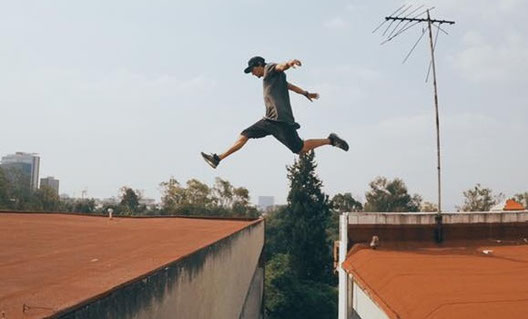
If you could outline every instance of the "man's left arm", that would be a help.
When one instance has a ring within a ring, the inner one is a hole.
[[[289,69],[290,68],[295,68],[302,65],[300,60],[296,59],[294,59],[287,62],[282,63],[278,63],[275,67],[275,70],[278,71],[283,72]]]
[[[311,102],[313,98],[314,99],[318,99],[319,98],[319,94],[317,93],[311,93],[307,91],[302,89],[299,87],[292,84],[288,82],[288,89],[294,92],[304,96],[310,100]]]

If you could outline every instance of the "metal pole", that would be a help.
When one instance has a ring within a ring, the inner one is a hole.
[[[432,34],[432,27],[429,10],[427,10],[427,17],[429,33],[432,64],[433,79],[434,87],[434,97],[436,118],[437,148],[437,168],[438,174],[437,178],[438,186],[438,210],[437,212],[439,216],[442,212],[441,207],[441,178],[440,145],[440,133],[439,120],[438,101],[437,86],[436,73],[435,62],[433,41]]]

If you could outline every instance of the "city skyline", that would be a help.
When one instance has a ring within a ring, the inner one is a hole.
[[[173,177],[183,184],[193,177],[211,186],[217,176],[249,189],[254,204],[261,194],[273,195],[277,204],[285,203],[288,190],[286,166],[292,164],[296,156],[271,138],[249,142],[245,148],[213,170],[201,161],[200,151],[223,152],[243,129],[262,117],[264,113],[260,81],[241,72],[252,55],[262,55],[269,61],[279,62],[298,57],[304,66],[287,72],[288,80],[301,87],[322,94],[320,99],[312,103],[292,93],[291,100],[302,138],[313,138],[334,131],[348,140],[351,150],[344,154],[328,148],[316,151],[317,170],[329,195],[349,192],[362,202],[370,181],[379,176],[403,179],[411,194],[418,193],[431,203],[436,201],[436,168],[432,82],[424,83],[429,61],[427,43],[422,41],[405,64],[401,62],[420,34],[419,28],[381,47],[379,34],[371,34],[377,25],[404,2],[386,0],[373,3],[358,1],[267,3],[277,8],[271,24],[256,18],[263,9],[257,1],[210,2],[104,2],[76,3],[8,2],[0,4],[0,33],[3,39],[0,48],[6,55],[0,62],[3,74],[0,78],[3,121],[0,134],[6,137],[0,146],[0,154],[10,154],[22,150],[32,150],[42,155],[41,176],[59,176],[62,192],[79,196],[85,190],[90,198],[115,197],[123,185],[144,191],[146,197],[159,199],[159,184]],[[528,99],[524,93],[528,63],[528,33],[521,22],[528,3],[518,0],[470,2],[450,0],[418,2],[433,7],[433,17],[457,21],[440,35],[436,52],[439,90],[444,210],[452,210],[463,202],[463,192],[478,183],[508,197],[527,190],[528,171],[522,168],[528,151],[520,145],[527,135]]]
[[[60,191],[59,187],[60,181],[52,176],[49,176],[45,178],[40,178],[40,183],[39,188],[40,188],[44,187],[42,186],[49,187],[54,190],[57,195],[61,194],[60,193]]]
[[[6,154],[5,156],[1,156],[0,166],[5,170],[9,179],[13,182],[25,184],[24,188],[33,191],[37,190],[39,186],[40,158],[37,153],[17,152],[13,154]]]

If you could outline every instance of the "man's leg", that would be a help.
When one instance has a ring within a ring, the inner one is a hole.
[[[326,145],[331,145],[342,149],[348,151],[349,146],[345,141],[338,137],[335,133],[331,133],[326,139],[314,139],[302,140],[297,133],[298,126],[282,123],[273,122],[270,126],[270,128],[274,137],[290,149],[294,153],[302,155],[316,148]]]
[[[318,147],[326,145],[331,145],[331,140],[327,138],[325,139],[313,139],[305,140],[303,146],[303,147],[299,153],[304,154]]]
[[[237,151],[245,145],[249,138],[243,135],[240,135],[236,142],[226,151],[218,156],[222,161],[224,159],[233,153]]]
[[[334,133],[331,133],[328,138],[324,139],[315,139],[305,140],[303,146],[303,147],[299,153],[301,155],[323,145],[331,145],[342,149],[346,151],[348,151],[349,147],[347,142],[339,137]]]
[[[211,167],[215,168],[219,165],[220,161],[224,159],[233,153],[241,149],[250,138],[261,138],[266,136],[270,134],[268,130],[269,124],[264,120],[260,120],[254,124],[243,131],[242,132],[235,143],[228,149],[223,153],[219,155],[214,153],[210,154],[201,153],[204,159]]]
[[[204,159],[211,167],[215,168],[219,165],[220,161],[226,158],[226,157],[242,148],[249,138],[243,135],[240,135],[237,141],[225,152],[219,155],[215,154],[216,153],[208,154],[202,152],[201,154]]]

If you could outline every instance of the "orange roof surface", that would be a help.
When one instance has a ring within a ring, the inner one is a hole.
[[[92,298],[118,286],[149,273],[232,234],[258,221],[224,220],[177,218],[115,218],[111,220],[105,217],[80,216],[56,214],[28,214],[0,213],[0,317],[3,310],[7,319],[20,318],[38,318],[52,314]]]
[[[524,210],[525,208],[519,203],[514,200],[510,199],[509,198],[506,202],[504,209],[505,210],[509,211],[514,210],[512,211]]]
[[[343,266],[354,278],[361,288],[392,318],[526,318],[528,311],[528,245],[522,243],[489,241],[450,243],[448,247],[429,245],[425,247],[411,244],[383,247],[376,250],[370,249],[363,244],[356,245],[351,249]]]

